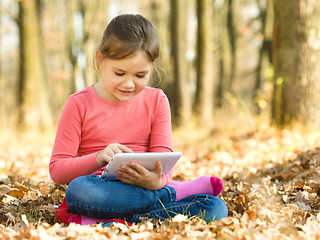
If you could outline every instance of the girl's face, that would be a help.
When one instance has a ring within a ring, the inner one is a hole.
[[[102,97],[110,101],[118,102],[121,101],[127,101],[131,99],[136,95],[142,91],[147,85],[148,81],[152,68],[152,62],[148,58],[144,51],[141,50],[136,52],[133,56],[123,59],[116,60],[107,58],[101,61],[100,66],[100,71],[102,79],[101,85],[99,86]],[[99,56],[100,52],[97,52],[97,59]]]

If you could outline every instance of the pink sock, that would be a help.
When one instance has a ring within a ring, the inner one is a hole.
[[[175,189],[176,193],[176,201],[178,201],[186,197],[196,194],[207,194],[215,196],[219,195],[223,189],[223,183],[221,179],[220,178],[207,175],[205,175],[191,181],[182,182],[178,181],[170,181],[167,185],[172,187]]]
[[[103,219],[95,218],[90,218],[85,216],[79,215],[74,215],[70,217],[68,221],[69,223],[69,224],[73,222],[81,225],[90,225],[95,224],[97,223],[105,221]]]
[[[81,215],[73,215],[69,218],[68,223],[71,224],[69,223],[74,223],[82,225],[90,225],[98,223],[103,223],[101,222],[107,223],[111,223],[115,222],[124,224],[129,226],[133,225],[132,224],[120,219],[105,219],[95,218],[91,218]]]

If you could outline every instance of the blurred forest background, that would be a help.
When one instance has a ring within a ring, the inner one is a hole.
[[[320,122],[320,69],[317,65],[320,61],[320,3],[316,0],[173,0],[55,0],[0,0],[0,7],[0,87],[0,128],[7,130],[23,130],[42,131],[55,128],[65,101],[69,95],[86,87],[99,80],[93,66],[93,58],[104,29],[108,22],[118,14],[129,13],[140,13],[152,21],[157,29],[161,45],[161,53],[159,62],[163,69],[160,73],[161,82],[156,74],[149,85],[161,87],[168,96],[171,103],[174,123],[180,125],[193,121],[200,126],[212,126],[214,117],[222,113],[227,118],[233,118],[231,114],[245,113],[268,124],[273,123],[279,126],[295,122],[318,127]]]
[[[320,240],[320,80],[320,0],[19,0],[0,0],[0,239],[75,239],[80,235],[84,239],[295,239]],[[175,170],[174,180],[189,180],[202,175],[220,176],[224,182],[224,191],[218,196],[226,202],[228,209],[228,218],[207,225],[198,218],[177,217],[168,221],[151,223],[147,221],[127,229],[120,226],[102,229],[100,225],[90,227],[59,224],[54,215],[56,208],[62,202],[67,185],[55,185],[50,178],[48,168],[56,126],[63,107],[69,95],[100,80],[93,67],[93,58],[104,29],[112,18],[122,13],[140,13],[152,21],[157,29],[161,46],[159,63],[162,68],[159,76],[155,74],[149,85],[162,88],[169,97],[174,124],[173,143],[175,150],[184,153]]]

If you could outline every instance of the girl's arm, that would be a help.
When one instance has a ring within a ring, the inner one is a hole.
[[[64,184],[68,183],[75,178],[83,175],[87,175],[92,173],[100,168],[96,161],[96,156],[98,151],[91,154],[80,157],[77,157],[77,154],[80,142],[81,137],[82,115],[77,103],[72,97],[69,97],[66,103],[60,118],[56,135],[56,137],[49,166],[49,170],[51,178],[55,183],[60,184]]]
[[[172,135],[171,119],[170,108],[169,102],[165,94],[161,90],[161,96],[158,104],[156,114],[152,126],[151,134],[150,139],[150,147],[149,152],[173,152]],[[168,174],[162,175],[161,179],[162,183],[161,187],[165,186],[171,179],[174,171],[174,167]]]

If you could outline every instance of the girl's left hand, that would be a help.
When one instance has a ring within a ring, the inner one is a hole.
[[[145,189],[152,190],[158,190],[160,189],[162,184],[161,177],[163,172],[161,162],[159,161],[156,162],[156,167],[155,169],[150,171],[140,165],[136,163],[130,163],[130,166],[124,165],[121,166],[121,170],[119,170],[116,172],[122,176],[115,177],[119,180]]]

